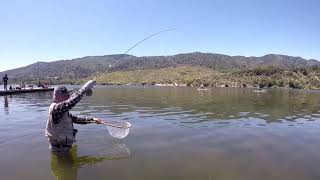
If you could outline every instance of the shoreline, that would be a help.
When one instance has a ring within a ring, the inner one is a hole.
[[[178,87],[176,88],[183,87],[190,87],[197,88],[204,87],[205,89],[210,88],[233,88],[240,89],[238,88],[249,89],[257,89],[266,90],[275,89],[294,90],[313,91],[320,91],[320,89],[308,89],[298,88],[284,87],[276,87],[278,86],[270,87],[265,87],[261,88],[257,86],[248,86],[244,87],[236,86],[200,86],[190,85],[190,86],[183,84],[182,85],[178,84],[156,84],[155,85],[151,84],[143,84],[139,83],[135,84],[131,83],[127,84],[113,83],[115,84],[111,83],[106,84],[102,83],[103,84],[95,84],[98,86],[127,86],[146,87]]]

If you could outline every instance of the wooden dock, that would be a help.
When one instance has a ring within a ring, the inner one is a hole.
[[[32,93],[41,92],[52,91],[55,89],[53,88],[40,88],[42,89],[38,88],[40,89],[28,89],[14,90],[0,91],[0,96],[10,95],[14,94],[27,93]]]

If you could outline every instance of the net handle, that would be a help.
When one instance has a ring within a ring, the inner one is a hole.
[[[112,127],[124,129],[129,129],[131,126],[131,124],[125,121],[124,122],[129,126],[122,126],[116,125],[111,122],[102,121],[101,125],[102,124],[107,125]],[[90,122],[94,123],[97,121],[91,121]]]
[[[132,124],[128,123],[130,125],[127,126],[121,126],[113,124],[110,122],[103,122],[101,123],[112,127],[114,127],[124,129],[128,129],[132,126],[131,125]]]

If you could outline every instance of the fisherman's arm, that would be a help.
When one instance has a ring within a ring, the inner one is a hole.
[[[92,87],[94,83],[93,81],[89,81],[77,91],[72,94],[68,99],[62,102],[55,104],[55,106],[53,108],[52,115],[52,119],[55,124],[59,123],[61,119],[62,114],[68,111],[74,107],[81,99],[87,90],[92,88]]]
[[[83,95],[85,92],[84,90],[80,89],[81,90],[77,91],[71,95],[71,97],[65,101],[58,103],[54,106],[52,113],[52,119],[55,124],[59,123],[61,119],[62,114],[68,111],[74,107],[81,99]]]

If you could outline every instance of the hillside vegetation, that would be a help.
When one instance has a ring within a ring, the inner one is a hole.
[[[320,69],[308,69],[302,68],[288,71],[277,67],[271,66],[261,67],[250,70],[236,71],[221,71],[203,67],[183,66],[183,67],[146,70],[109,73],[102,76],[98,81],[99,84],[128,84],[151,85],[165,85],[188,86],[200,86],[200,85],[216,87],[282,87],[293,88],[316,89],[320,88],[320,83],[319,79],[320,75]]]
[[[242,86],[286,87],[303,88],[319,88],[319,72],[320,62],[315,60],[306,60],[300,57],[296,57],[271,54],[259,57],[230,56],[218,54],[196,52],[171,56],[158,56],[138,57],[127,55],[120,60],[108,74],[99,79],[98,83],[103,84],[175,84],[190,85],[197,86],[201,84],[212,86],[222,86],[224,85],[237,87]],[[69,60],[63,60],[51,62],[38,62],[25,67],[15,69],[2,72],[0,74],[8,74],[11,83],[35,83],[39,81],[50,81],[56,84],[77,84],[86,79],[91,78],[104,71],[109,65],[114,63],[116,58],[120,55],[108,55],[104,56],[90,56]]]

